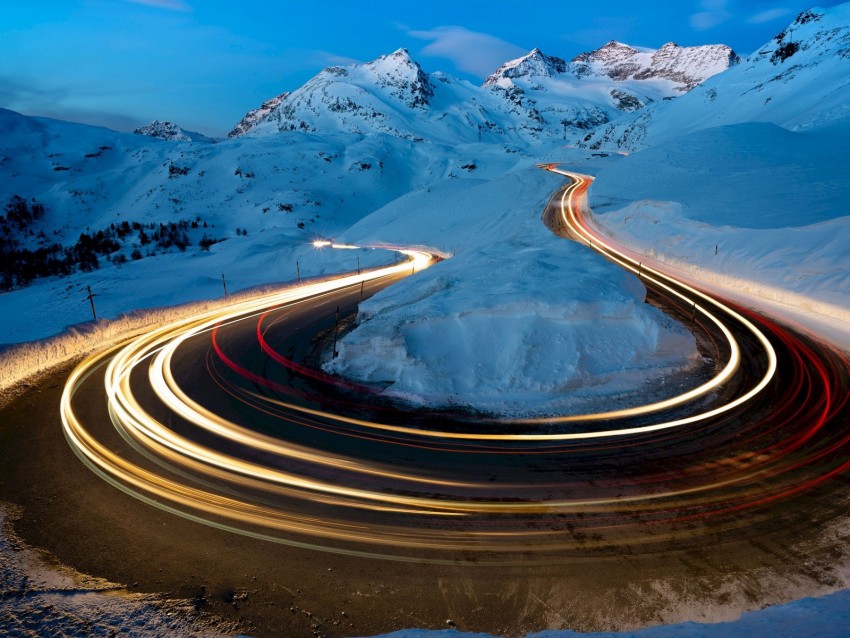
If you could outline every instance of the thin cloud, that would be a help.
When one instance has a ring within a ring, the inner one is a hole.
[[[526,53],[525,49],[489,34],[471,31],[461,26],[441,26],[427,31],[407,31],[408,35],[418,39],[431,41],[420,51],[423,55],[451,60],[458,70],[480,77],[486,77],[507,60],[516,58]]]
[[[326,51],[315,51],[314,53],[317,59],[324,63],[333,65],[346,66],[360,62],[360,60]]]
[[[780,18],[784,17],[792,13],[792,9],[776,7],[778,8],[769,9],[755,14],[748,18],[747,22],[753,24],[759,24],[768,22]]]
[[[192,7],[186,2],[182,0],[126,0],[126,2],[176,11],[187,12],[192,11]]]
[[[691,14],[690,19],[690,26],[697,31],[704,31],[709,30],[723,23],[730,19],[733,15],[727,10],[728,0],[701,0],[700,5],[701,11]]]
[[[632,16],[597,16],[584,23],[584,27],[561,36],[564,40],[595,49],[604,43],[613,39],[622,42],[630,43],[641,36],[635,33],[640,31],[638,18]]]
[[[27,115],[44,117],[98,126],[105,126],[115,130],[130,131],[140,125],[140,119],[125,113],[96,107],[88,107],[81,104],[73,104],[76,96],[71,93],[69,86],[62,84],[45,84],[37,79],[0,75],[0,108],[6,108]],[[96,103],[100,97],[96,94],[88,94],[88,103]]]

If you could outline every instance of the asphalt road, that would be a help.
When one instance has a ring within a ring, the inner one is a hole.
[[[827,345],[725,301],[727,311],[698,296],[699,311],[687,299],[694,291],[640,267],[650,301],[692,326],[706,365],[671,385],[683,401],[641,412],[632,402],[612,404],[609,416],[587,415],[509,421],[492,415],[443,411],[424,414],[378,396],[379,389],[344,383],[317,370],[318,352],[331,349],[338,306],[342,324],[362,297],[359,284],[200,330],[172,348],[158,342],[113,386],[132,398],[132,411],[107,407],[103,361],[68,400],[73,413],[99,447],[103,466],[81,452],[120,492],[88,471],[61,440],[58,378],[31,392],[2,412],[3,497],[25,507],[19,527],[26,538],[80,569],[150,590],[197,597],[202,608],[241,617],[252,631],[271,634],[283,628],[341,635],[441,624],[449,617],[463,629],[514,634],[543,628],[614,629],[739,611],[841,586],[846,544],[839,526],[847,506],[845,473],[850,463],[847,358]],[[543,216],[554,231],[581,237],[582,230],[557,221],[564,212],[560,190]],[[364,285],[364,296],[392,282],[392,278]],[[574,183],[563,191],[580,202],[581,190]],[[253,592],[236,606],[232,592]],[[703,392],[693,391],[717,378],[723,381]]]

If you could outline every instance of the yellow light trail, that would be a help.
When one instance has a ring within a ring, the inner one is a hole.
[[[491,529],[478,518],[559,515],[572,514],[614,518],[626,505],[632,513],[664,518],[681,502],[690,511],[767,498],[761,482],[780,474],[779,455],[768,452],[736,455],[742,462],[694,464],[693,474],[683,473],[650,488],[626,492],[613,489],[609,492],[527,496],[525,484],[502,484],[510,498],[487,497],[493,486],[485,481],[434,476],[410,466],[386,465],[265,435],[219,415],[190,397],[172,373],[176,352],[191,339],[231,323],[262,315],[271,309],[312,303],[338,290],[381,278],[405,275],[431,266],[436,256],[423,250],[401,249],[408,262],[315,283],[227,307],[166,325],[80,363],[66,382],[60,409],[65,437],[83,462],[109,483],[150,504],[206,524],[260,538],[305,547],[326,549],[321,544],[293,539],[292,534],[330,541],[422,550],[471,551],[524,551],[537,542],[548,551],[575,547],[575,543],[544,530],[517,528]],[[770,342],[754,324],[731,308],[653,268],[640,263],[585,227],[575,206],[590,178],[546,167],[573,180],[560,197],[560,215],[565,227],[616,263],[690,305],[726,338],[730,355],[725,365],[710,381],[671,398],[628,409],[534,419],[494,420],[500,430],[515,424],[554,426],[582,421],[611,422],[655,413],[688,403],[723,386],[737,371],[742,357],[738,343],[720,315],[732,316],[761,344],[768,362],[763,377],[734,399],[685,417],[630,427],[608,427],[588,432],[556,431],[517,433],[498,431],[460,431],[376,422],[242,390],[246,397],[310,419],[418,438],[489,443],[598,441],[668,430],[719,417],[754,398],[767,387],[776,372],[776,354]],[[160,471],[130,460],[101,443],[79,418],[73,402],[84,383],[103,369],[108,418],[122,438]],[[420,529],[400,521],[364,523],[357,518],[318,516],[305,506],[311,502],[351,511],[449,521],[476,521],[474,527]],[[146,367],[146,382],[160,404],[182,421],[181,430],[223,443],[215,450],[150,415],[133,393],[131,376]],[[629,529],[635,522],[610,522],[603,517],[598,528]],[[314,246],[350,249],[358,247],[317,239]],[[334,551],[366,556],[385,555],[335,547]],[[250,450],[250,459],[234,451]],[[442,563],[436,558],[417,559]],[[257,460],[271,457],[274,463]]]

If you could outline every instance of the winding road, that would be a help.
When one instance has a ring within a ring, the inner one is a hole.
[[[168,326],[81,362],[66,383],[60,410],[65,436],[77,456],[93,471],[117,488],[158,508],[214,527],[278,543],[364,557],[437,564],[548,565],[577,556],[648,553],[707,546],[760,535],[808,518],[807,496],[841,478],[850,468],[850,360],[841,352],[759,314],[690,286],[610,241],[592,226],[585,197],[591,179],[548,166],[570,180],[551,200],[543,219],[554,232],[581,242],[642,279],[650,301],[692,328],[705,363],[691,383],[644,405],[616,405],[603,412],[517,419],[448,410],[421,412],[383,398],[380,390],[322,373],[316,352],[332,350],[338,323],[350,316],[362,298],[434,262],[434,254],[405,250],[410,261],[383,269],[348,275]]]

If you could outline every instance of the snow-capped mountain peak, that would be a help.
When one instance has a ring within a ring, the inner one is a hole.
[[[399,99],[412,108],[426,107],[433,96],[433,88],[427,76],[416,61],[412,59],[407,49],[400,48],[390,54],[382,56],[363,65],[364,69],[373,74],[377,85],[383,88],[389,88],[391,95]]]
[[[535,48],[527,54],[519,58],[506,62],[485,80],[483,87],[490,87],[502,84],[507,79],[538,77],[551,77],[565,72],[568,67],[564,59],[544,54],[539,48]]]
[[[162,122],[155,120],[147,125],[134,130],[135,134],[148,136],[169,141],[192,142],[202,142],[215,143],[216,140],[196,132],[184,130],[180,126],[168,121]]]
[[[850,38],[848,24],[830,18],[843,12],[850,14],[847,4],[831,9],[828,14],[825,10],[815,8],[801,12],[792,23],[752,56],[751,60],[761,60],[768,58],[773,65],[780,65],[799,53],[812,49],[816,51],[827,48],[837,48],[836,53],[841,59],[850,55]],[[794,60],[799,60],[799,56]]]

